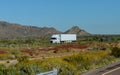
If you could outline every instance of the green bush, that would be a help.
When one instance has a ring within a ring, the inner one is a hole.
[[[17,70],[15,66],[11,65],[13,66],[10,66],[4,70],[4,75],[20,75],[19,71]]]
[[[3,66],[5,65],[0,65],[0,75],[36,75],[37,74],[45,71],[44,68],[41,67],[38,63],[29,61],[30,62],[21,62],[15,65],[12,65],[8,67]]]
[[[20,62],[28,62],[29,61],[29,57],[27,56],[22,56],[17,59],[19,63]]]
[[[79,55],[74,55],[64,58],[64,60],[76,66],[77,66],[78,69],[87,69],[87,71],[90,67],[90,65],[92,62],[90,54],[89,56],[82,54],[77,54]]]
[[[44,72],[45,71],[43,67],[42,67],[37,63],[33,61],[34,62],[28,61],[29,62],[24,61],[26,62],[21,62],[16,65],[15,67],[16,67],[19,72],[20,70],[20,75],[36,75],[38,73]]]
[[[116,47],[113,47],[111,50],[111,55],[112,55],[118,58],[119,56],[120,58],[120,48]]]
[[[14,67],[16,66],[9,66],[7,69],[4,65],[0,65],[0,75],[20,75],[18,70]]]
[[[95,68],[100,65],[104,65],[110,63],[108,62],[113,61],[111,59],[113,58],[110,56],[108,51],[89,51],[87,52],[82,52],[78,54],[70,56],[65,57],[64,60],[64,61],[68,61],[67,62],[72,64],[77,67],[77,69],[81,71],[81,72],[84,71],[94,68]]]
[[[4,65],[0,65],[0,75],[4,75],[5,66]]]

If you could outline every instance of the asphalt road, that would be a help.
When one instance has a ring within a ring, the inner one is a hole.
[[[95,69],[88,72],[81,74],[84,75],[120,75],[120,61],[115,63],[114,63],[101,68]]]
[[[101,75],[120,75],[120,67],[118,67],[116,68],[111,70],[107,72],[106,72],[103,74]]]

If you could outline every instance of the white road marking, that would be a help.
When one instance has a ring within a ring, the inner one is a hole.
[[[117,68],[116,68],[107,72],[106,72],[101,75],[105,75],[117,70],[120,69],[120,67],[119,67]]]

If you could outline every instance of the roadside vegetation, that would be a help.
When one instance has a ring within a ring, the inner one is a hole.
[[[101,36],[96,35],[94,36],[90,36],[78,37],[78,41],[74,43],[52,44],[49,43],[49,38],[44,38],[46,37],[40,38],[36,38],[12,39],[1,39],[0,41],[0,64],[1,62],[0,69],[0,75],[36,75],[36,74],[52,70],[54,68],[56,68],[58,71],[58,75],[80,75],[80,74],[89,70],[101,67],[115,62],[119,60],[120,54],[120,36],[116,35],[117,36]],[[11,60],[17,60],[17,63],[11,62]],[[2,63],[1,61],[4,61],[7,60],[6,62]]]

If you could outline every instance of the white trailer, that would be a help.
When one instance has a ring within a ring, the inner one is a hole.
[[[55,43],[68,42],[73,42],[77,40],[76,35],[77,34],[53,34],[51,37],[50,41],[51,43]]]

